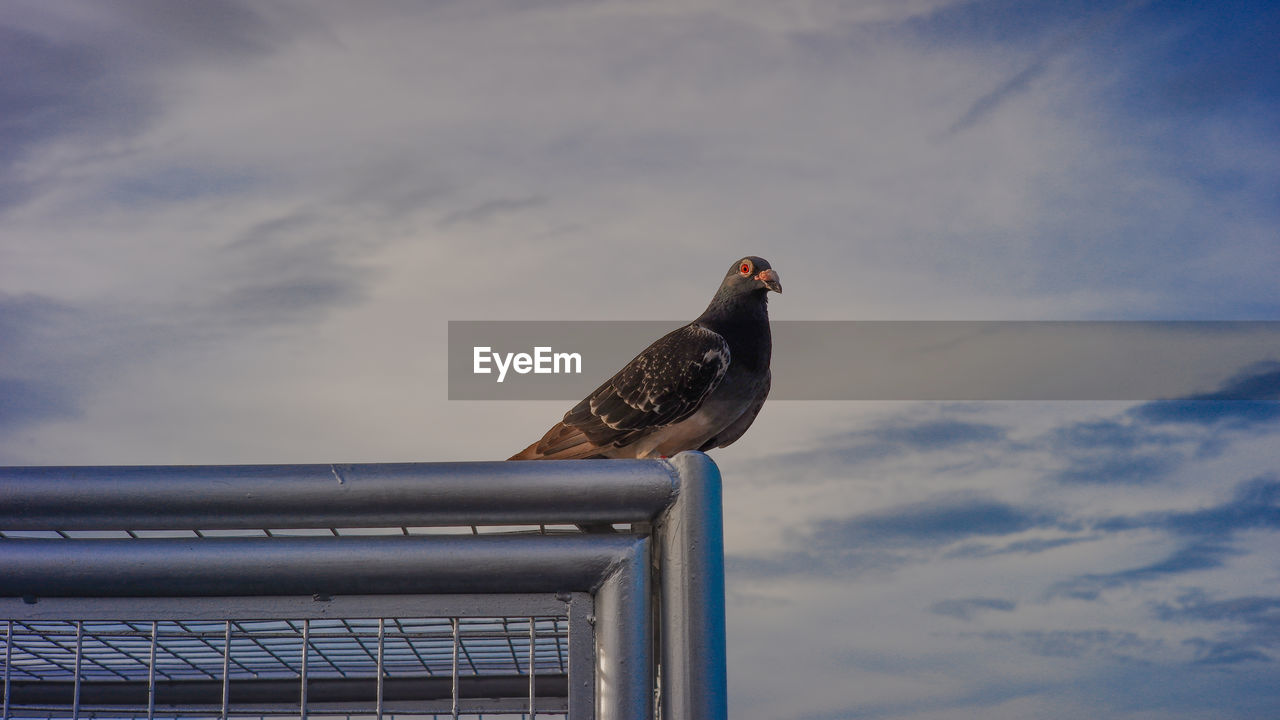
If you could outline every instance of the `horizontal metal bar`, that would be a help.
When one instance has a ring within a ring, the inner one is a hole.
[[[0,530],[133,530],[432,526],[486,524],[576,524],[647,521],[672,502],[678,486],[670,466],[662,460],[595,460],[587,461],[201,466],[21,467],[0,467]]]
[[[443,617],[562,616],[567,615],[572,601],[592,606],[591,596],[583,592],[557,595],[550,593],[404,595],[347,595],[314,599],[312,595],[272,597],[268,604],[257,597],[223,597],[194,599],[175,597],[42,597],[33,605],[19,597],[0,597],[0,618],[23,620],[147,621],[156,620],[260,620],[312,618]]]
[[[242,595],[323,595],[414,593],[483,593],[594,592],[615,565],[627,561],[642,538],[624,535],[527,535],[238,538],[106,540],[6,540],[0,544],[0,597],[116,597]]]
[[[308,703],[318,708],[326,703],[372,703],[376,693],[376,680],[372,678],[311,678],[308,682]],[[296,703],[298,680],[290,678],[277,680],[233,680],[229,683],[230,701],[233,705],[267,705],[279,703]],[[222,697],[222,680],[193,681],[158,681],[155,686],[157,708],[165,706],[220,705]],[[97,682],[81,681],[80,700],[83,705],[101,706],[116,705],[146,706],[149,686],[146,682]],[[432,700],[450,698],[452,678],[446,677],[389,677],[384,679],[384,696],[387,702]],[[523,675],[501,676],[464,676],[459,677],[459,698],[528,698],[529,678]],[[74,683],[63,681],[18,681],[11,684],[12,704],[17,705],[70,705],[74,691]],[[568,689],[567,675],[540,672],[534,682],[538,698],[567,697]]]

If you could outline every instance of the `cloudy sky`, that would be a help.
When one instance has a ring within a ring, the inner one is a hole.
[[[700,312],[728,264],[746,253],[768,257],[785,282],[772,317],[793,320],[1280,320],[1280,8],[1265,2],[950,0],[553,2],[70,2],[8,0],[0,15],[0,464],[330,462],[502,459],[532,441],[565,410],[565,402],[448,402],[444,349],[448,320],[684,320]],[[726,475],[731,716],[747,720],[866,718],[1256,718],[1280,708],[1280,406],[1274,403],[826,402],[771,402],[744,441],[713,454]],[[1255,395],[1280,399],[1276,365],[1252,365],[1213,390],[1248,385]]]

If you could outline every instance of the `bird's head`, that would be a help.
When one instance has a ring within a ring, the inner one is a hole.
[[[758,256],[747,256],[736,262],[729,270],[724,279],[723,287],[736,293],[761,292],[782,292],[782,287],[778,273],[772,269],[768,261]]]

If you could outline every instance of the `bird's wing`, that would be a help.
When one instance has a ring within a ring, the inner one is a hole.
[[[675,330],[656,341],[567,413],[561,423],[551,429],[542,439],[511,459],[566,458],[591,457],[603,448],[624,446],[659,428],[681,421],[694,413],[708,394],[720,383],[730,363],[730,348],[722,336],[695,323]]]

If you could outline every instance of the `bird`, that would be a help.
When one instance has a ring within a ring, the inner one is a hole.
[[[769,292],[783,292],[779,274],[760,256],[746,256],[732,264],[704,312],[693,321],[659,338],[570,410],[544,436],[508,460],[623,458],[665,458],[687,450],[705,451],[729,445],[744,435],[759,413],[771,389],[771,337],[767,306]]]

